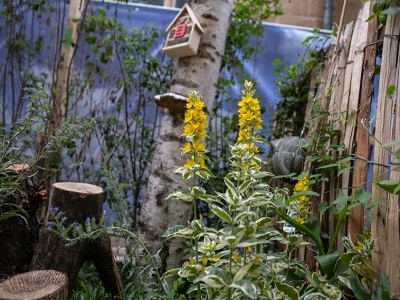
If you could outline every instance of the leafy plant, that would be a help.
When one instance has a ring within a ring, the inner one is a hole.
[[[27,217],[26,213],[21,205],[10,202],[10,200],[18,199],[28,192],[21,188],[25,182],[34,185],[35,180],[40,182],[39,186],[31,188],[34,190],[41,187],[43,178],[33,179],[38,162],[51,157],[53,153],[63,148],[67,143],[76,139],[92,130],[95,124],[95,119],[88,119],[78,123],[66,123],[56,131],[56,135],[52,136],[48,143],[43,147],[41,151],[31,156],[24,157],[21,150],[25,140],[31,138],[37,127],[42,126],[46,119],[49,106],[49,92],[43,84],[38,83],[37,86],[26,89],[27,97],[29,101],[26,111],[26,115],[9,129],[8,128],[9,136],[0,134],[1,143],[0,148],[0,207],[12,209],[11,210],[3,211],[0,217],[0,221],[13,216]],[[25,166],[17,172],[13,167],[19,164]]]
[[[198,299],[239,299],[247,297],[251,299],[322,299],[341,299],[343,295],[340,288],[344,286],[351,288],[360,283],[360,278],[354,275],[358,261],[368,261],[373,246],[362,240],[362,250],[353,254],[346,253],[341,255],[331,250],[325,251],[318,229],[315,225],[303,225],[303,216],[301,222],[297,216],[287,214],[286,209],[290,203],[305,197],[319,195],[304,187],[299,189],[293,196],[289,197],[286,189],[272,188],[263,180],[272,174],[262,170],[263,161],[257,156],[258,150],[256,143],[266,142],[255,132],[261,128],[260,109],[257,99],[253,98],[252,83],[246,81],[242,100],[239,104],[239,139],[232,147],[230,162],[230,172],[224,177],[225,191],[210,195],[203,189],[194,185],[186,191],[177,191],[168,198],[194,202],[201,200],[208,203],[210,212],[220,220],[220,228],[207,227],[201,215],[194,213],[194,219],[185,226],[179,225],[171,227],[165,234],[166,238],[184,237],[193,241],[192,253],[182,267],[167,271],[162,277],[177,275],[192,284],[187,293]],[[294,257],[295,250],[308,244],[302,235],[309,237],[315,243],[320,254],[317,259],[321,264],[323,276],[309,269],[305,264]],[[177,170],[186,178],[200,177],[206,180],[211,176],[202,163],[189,164]],[[274,217],[276,213],[296,229],[296,234],[289,234],[286,238],[274,225]],[[185,132],[189,145],[181,151],[189,156],[189,161],[196,161],[196,133]],[[337,201],[335,208],[342,213],[347,212],[350,206],[365,202],[370,198],[361,196],[353,201]],[[350,250],[354,248],[349,240],[343,240]],[[277,251],[277,244],[281,244],[285,251]],[[204,157],[205,149],[201,148],[201,157]],[[367,293],[365,288],[359,288],[360,291]]]

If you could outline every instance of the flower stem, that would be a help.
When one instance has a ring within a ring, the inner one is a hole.
[[[283,207],[281,208],[276,208],[275,210],[280,217],[286,221],[291,225],[309,237],[314,241],[318,251],[319,256],[320,255],[325,255],[325,250],[321,240],[316,234],[307,227],[294,220],[286,214]]]

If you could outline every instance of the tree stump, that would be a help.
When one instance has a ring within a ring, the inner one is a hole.
[[[5,184],[5,181],[12,182],[17,182],[24,193],[11,194],[5,198],[0,200],[0,216],[4,217],[5,215],[10,213],[16,209],[10,205],[16,205],[25,210],[28,216],[18,213],[17,215],[0,220],[0,282],[17,274],[27,272],[34,253],[34,249],[39,238],[39,229],[40,225],[36,215],[37,209],[43,200],[43,198],[39,191],[26,180],[18,179],[22,172],[27,172],[32,173],[28,170],[29,164],[13,164],[1,176],[9,176],[9,178],[2,178],[2,184]],[[30,174],[22,174],[24,178],[30,176]]]
[[[1,283],[0,284],[0,300],[39,300],[43,299],[50,300],[68,300],[68,291],[67,287],[68,283],[68,279],[66,274],[52,270],[41,270],[39,271],[33,271],[17,275]]]
[[[29,269],[34,270],[52,269],[63,272],[67,275],[69,280],[68,287],[68,294],[70,295],[75,286],[77,277],[80,270],[84,263],[89,260],[93,261],[98,271],[106,291],[114,295],[121,295],[123,289],[121,280],[112,251],[110,238],[107,232],[95,239],[85,239],[80,241],[72,246],[66,245],[66,241],[51,231],[45,230],[41,231],[38,243]],[[63,212],[66,218],[65,227],[75,222],[83,225],[88,218],[93,219],[100,220],[102,212],[104,193],[103,189],[93,185],[81,183],[63,182],[52,184],[52,195],[50,200],[49,207],[56,208]],[[50,217],[48,211],[46,221]]]

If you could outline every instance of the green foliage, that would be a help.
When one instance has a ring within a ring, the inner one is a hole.
[[[256,133],[237,142],[231,148],[230,171],[223,179],[225,189],[212,195],[195,186],[186,191],[177,191],[168,198],[195,202],[200,200],[208,203],[210,211],[220,222],[218,227],[208,227],[202,218],[195,218],[185,226],[177,225],[170,228],[164,235],[167,239],[182,237],[193,241],[192,253],[182,267],[167,271],[162,277],[178,276],[192,284],[187,293],[198,299],[340,299],[344,296],[340,289],[346,287],[368,295],[368,289],[361,284],[361,274],[357,271],[360,264],[367,264],[365,270],[371,270],[370,258],[373,247],[365,238],[359,236],[360,246],[356,248],[349,239],[345,238],[343,242],[348,249],[348,253],[340,254],[330,249],[326,252],[322,243],[318,226],[300,223],[286,213],[285,206],[290,202],[302,197],[316,195],[311,191],[299,191],[298,195],[289,197],[286,190],[272,187],[264,181],[270,174],[261,170],[262,162],[254,152],[255,143],[264,142]],[[309,237],[315,244],[319,252],[317,258],[324,276],[310,270],[305,264],[294,257],[295,250],[309,244],[303,239],[303,235]],[[331,209],[336,211],[343,218],[351,207],[367,202],[370,198],[368,193],[361,191],[349,198],[343,197],[332,205]],[[279,215],[297,230],[298,234],[290,234],[285,237],[273,226],[274,214]],[[279,243],[285,251],[276,251]]]
[[[387,16],[389,14],[395,14],[400,13],[400,6],[397,0],[372,0],[373,6],[373,13],[372,15],[368,17],[366,21],[369,21],[375,17],[379,18],[378,19],[379,24],[386,24]]]
[[[45,85],[39,83],[36,87],[26,89],[28,103],[25,116],[10,128],[6,129],[8,135],[0,134],[0,138],[2,142],[0,145],[0,205],[3,209],[8,208],[6,211],[2,210],[0,220],[15,216],[26,217],[26,213],[21,206],[9,202],[22,196],[28,192],[22,189],[22,183],[33,182],[32,175],[35,171],[39,161],[49,159],[54,153],[59,151],[70,142],[81,137],[92,130],[95,124],[95,119],[91,119],[83,120],[79,123],[64,123],[48,141],[41,151],[30,157],[23,157],[23,146],[26,140],[32,137],[32,133],[46,121],[49,104],[49,93]],[[13,171],[13,166],[18,164],[22,164],[26,167],[19,172]]]
[[[70,299],[73,300],[95,300],[100,299],[107,300],[111,300],[113,299],[112,295],[106,293],[96,269],[94,265],[90,262],[86,262],[83,266],[78,275],[76,286],[76,288],[73,292]]]

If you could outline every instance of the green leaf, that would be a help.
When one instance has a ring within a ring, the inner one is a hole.
[[[350,166],[349,167],[341,168],[339,170],[337,176],[338,174],[338,176],[347,171],[349,171],[353,168]]]
[[[305,300],[330,300],[330,298],[321,293],[312,293],[307,295],[302,299]]]
[[[262,240],[254,239],[250,239],[252,240],[248,240],[241,242],[234,247],[237,248],[242,248],[251,246],[259,244],[263,244],[266,243],[266,239],[260,239]]]
[[[63,44],[67,46],[70,46],[72,43],[72,28],[69,28],[65,31],[65,35],[63,40]]]
[[[253,263],[251,262],[247,264],[238,269],[234,275],[233,281],[235,282],[240,280],[247,274],[249,270],[253,265]]]
[[[220,237],[220,242],[224,245],[230,245],[230,246],[234,244],[238,239],[235,235],[223,235],[221,236]]]
[[[392,146],[399,145],[400,145],[400,139],[396,140],[394,140],[392,141],[381,145],[381,147],[387,148]]]
[[[225,286],[226,285],[222,280],[221,278],[216,275],[211,274],[209,275],[205,275],[199,278],[199,280],[203,281],[205,284],[213,288],[221,288]]]
[[[206,192],[204,188],[196,186],[194,186],[191,190],[191,195],[196,198],[198,198],[206,195]]]
[[[257,299],[257,291],[255,285],[249,280],[245,279],[241,279],[232,283],[229,287],[239,289],[247,296],[252,299]]]
[[[371,193],[366,191],[363,189],[359,189],[355,191],[355,192],[352,196],[353,199],[360,202],[364,204],[372,198],[372,194]]]
[[[266,177],[272,177],[275,175],[270,172],[260,171],[258,172],[256,172],[253,176],[254,179],[258,179]]]
[[[335,164],[330,164],[326,165],[316,168],[317,170],[321,169],[334,168],[338,167],[338,163],[333,163]]]
[[[391,85],[387,88],[386,93],[386,94],[388,97],[392,97],[393,93],[394,92],[396,88],[395,85]]]
[[[242,193],[246,191],[251,184],[252,182],[252,180],[247,180],[243,182],[239,187],[239,193]]]
[[[280,292],[287,296],[287,299],[292,299],[290,300],[299,299],[299,294],[297,290],[294,287],[284,283],[280,282],[275,282],[275,285]]]
[[[210,203],[209,207],[211,211],[221,219],[229,223],[229,225],[232,221],[232,219],[228,212],[227,212],[223,209],[215,205],[211,204]]]
[[[324,274],[328,275],[329,279],[330,278],[334,275],[334,271],[335,265],[340,256],[341,255],[337,252],[335,252],[330,254],[324,255],[315,256],[315,258],[318,262],[319,263]]]
[[[287,203],[290,203],[299,198],[303,196],[319,196],[319,194],[313,191],[299,191],[301,192],[296,192],[295,194],[288,198]]]
[[[350,285],[353,292],[357,299],[370,299],[370,297],[368,293],[362,285],[359,280],[358,277],[353,274],[353,272],[351,272],[349,278]],[[383,298],[380,298],[378,299],[383,300]],[[389,296],[388,300],[391,298]]]
[[[381,203],[387,200],[385,199],[379,199],[381,200],[373,201],[371,202],[366,205],[366,208],[369,209],[373,208],[373,207],[377,206]]]
[[[178,273],[180,270],[180,268],[174,268],[176,269],[171,269],[166,272],[163,274],[161,279],[163,280],[164,279],[167,277],[173,276],[177,274],[178,274]]]
[[[96,42],[97,38],[97,36],[89,36],[84,40],[89,44],[94,44]]]
[[[357,253],[343,253],[337,261],[334,268],[334,271],[336,275],[341,275],[349,270],[350,266],[351,267],[354,260],[358,255]]]
[[[396,195],[400,194],[400,180],[384,180],[382,181],[377,183],[377,185],[386,191],[392,194]]]
[[[244,211],[240,213],[234,218],[234,223],[237,224],[241,221],[250,216],[254,217],[256,215],[254,211]]]
[[[190,193],[182,191],[177,191],[179,192],[175,192],[169,195],[168,196],[166,199],[178,199],[187,202],[192,202],[194,198],[193,197]]]
[[[191,237],[194,232],[194,230],[193,229],[183,225],[175,225],[171,227],[163,234],[163,237],[165,237],[168,239],[179,236],[180,237]]]
[[[234,185],[228,178],[225,178],[225,183],[227,187],[226,193],[225,195],[225,199],[228,204],[233,205],[237,203],[238,201],[238,197],[235,186]]]

